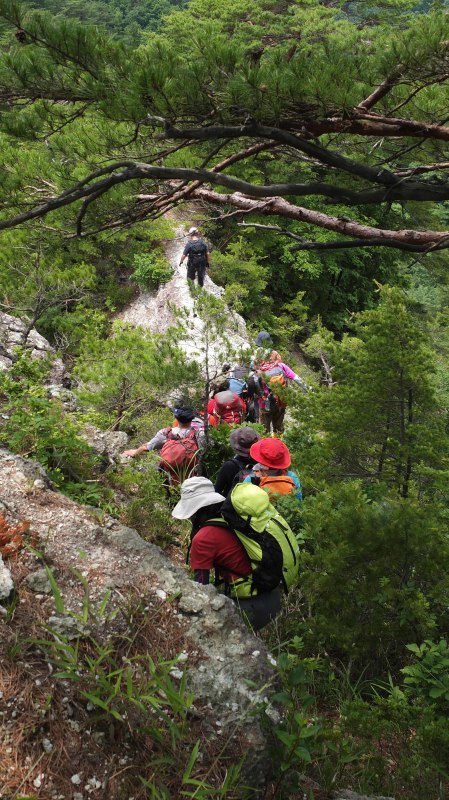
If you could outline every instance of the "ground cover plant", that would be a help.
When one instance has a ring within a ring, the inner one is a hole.
[[[181,653],[185,647],[183,631],[167,604],[153,596],[148,585],[127,594],[108,592],[98,600],[91,597],[87,582],[79,572],[74,583],[58,572],[58,581],[50,567],[46,567],[51,591],[38,602],[26,583],[26,576],[36,565],[36,557],[23,551],[12,564],[19,600],[8,602],[1,628],[2,662],[0,672],[3,754],[0,777],[3,796],[68,796],[75,791],[107,795],[116,799],[129,796],[167,800],[181,796],[233,798],[239,774],[235,742],[219,740],[212,744],[212,738],[202,726],[202,710],[186,690]],[[231,757],[236,767],[223,766]],[[47,618],[52,608],[54,617]]]

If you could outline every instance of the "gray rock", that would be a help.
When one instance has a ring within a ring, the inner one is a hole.
[[[25,581],[29,588],[36,593],[41,594],[50,594],[52,590],[51,589],[51,585],[47,573],[45,569],[40,569],[34,572],[29,573],[25,579]]]
[[[166,612],[172,615],[181,632],[180,649],[193,656],[186,665],[187,687],[204,710],[210,707],[210,720],[206,717],[203,725],[231,734],[238,750],[247,755],[241,779],[254,788],[253,798],[258,798],[272,773],[267,728],[262,725],[260,709],[270,705],[274,670],[264,643],[248,630],[231,600],[218,593],[214,586],[201,586],[193,582],[185,568],[177,566],[156,546],[143,540],[136,531],[109,517],[104,519],[58,493],[47,489],[33,490],[33,483],[45,474],[40,466],[0,449],[0,496],[14,512],[15,518],[29,520],[31,527],[45,544],[46,556],[58,566],[58,585],[67,608],[79,609],[79,584],[73,577],[73,568],[79,570],[88,582],[90,595],[95,603],[100,603],[108,587],[120,587],[119,597],[135,591],[148,594],[148,605],[161,603],[167,598]],[[88,634],[83,624],[73,616],[56,614],[48,621],[57,636],[71,639]],[[116,593],[112,591],[110,603],[114,605]],[[218,718],[222,724],[219,729],[214,726]]]
[[[61,401],[66,412],[75,412],[78,407],[78,401],[76,395],[70,390],[59,384],[51,384],[47,386],[48,396],[53,399],[57,399]]]
[[[8,598],[13,590],[14,589],[14,585],[11,573],[10,571],[4,563],[1,554],[0,557],[0,600],[4,600]]]
[[[88,634],[88,630],[81,620],[71,616],[61,615],[54,615],[49,618],[48,624],[54,634],[63,639],[72,640]]]
[[[187,233],[182,225],[177,232],[177,238],[166,244],[165,251],[173,270],[173,277],[156,291],[144,292],[123,311],[118,314],[117,318],[129,323],[148,329],[155,333],[163,333],[179,323],[179,316],[176,312],[176,308],[183,310],[187,316],[186,334],[179,340],[179,345],[189,361],[196,361],[200,366],[204,366],[204,354],[201,343],[204,336],[204,324],[200,318],[193,315],[193,300],[187,281],[186,265],[178,266],[185,243],[181,237]],[[226,313],[227,321],[223,333],[235,351],[239,352],[250,347],[250,342],[244,319],[228,306]],[[223,342],[220,338],[209,343],[209,369],[218,374],[223,363]],[[223,295],[223,288],[215,284],[206,273],[203,290],[219,298]]]
[[[26,324],[21,320],[11,315],[0,312],[0,350],[1,360],[0,369],[9,369],[15,359],[17,346],[21,346],[30,352],[33,359],[40,359],[51,356],[52,367],[46,383],[53,384],[66,385],[71,382],[63,362],[56,355],[55,351],[46,339],[39,334],[36,330],[32,329],[26,338]]]
[[[117,463],[119,460],[123,451],[128,446],[128,436],[125,432],[119,431],[102,431],[90,423],[85,424],[80,435],[99,455],[106,456],[110,464]]]
[[[192,592],[192,593],[182,595],[179,601],[179,609],[187,614],[197,614],[204,609],[207,603],[207,599],[204,595],[200,593],[196,594]]]

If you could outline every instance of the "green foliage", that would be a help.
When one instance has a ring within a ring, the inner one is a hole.
[[[230,445],[230,434],[236,426],[223,423],[218,426],[209,428],[209,445],[205,455],[204,462],[206,472],[209,478],[214,482],[217,476],[219,470],[225,461],[232,458],[235,454]],[[263,426],[259,424],[244,423],[256,430],[263,436],[264,432]]]
[[[399,498],[396,494],[385,495],[378,501],[371,500],[357,482],[347,482],[327,488],[324,492],[303,501],[304,525],[313,548],[302,553],[301,586],[312,613],[306,627],[315,647],[321,647],[355,669],[367,669],[370,676],[398,669],[404,646],[418,630],[423,640],[447,625],[447,603],[449,564],[449,546],[444,527],[444,518],[431,508],[419,505],[415,500]]]
[[[260,308],[260,299],[266,288],[269,271],[267,266],[259,262],[249,243],[241,237],[228,246],[226,253],[215,252],[213,256],[213,267],[211,271],[212,279],[222,284],[225,288],[224,301],[238,313],[242,314],[247,318],[251,319],[259,316]]]
[[[447,793],[447,777],[448,737],[446,719],[435,715],[432,706],[415,699],[408,700],[398,687],[388,686],[386,696],[377,695],[374,700],[360,697],[354,698],[342,705],[339,723],[343,734],[353,739],[357,744],[358,757],[351,766],[350,778],[360,791],[370,793],[381,791],[405,800],[419,800],[423,797],[430,796],[443,800]]]
[[[433,358],[428,334],[417,322],[400,291],[386,288],[382,291],[380,304],[375,310],[363,312],[354,319],[355,336],[346,335],[340,343],[332,343],[327,334],[309,343],[309,352],[331,359],[331,379],[337,383],[333,388],[323,388],[313,394],[297,398],[299,423],[297,431],[292,433],[292,442],[309,442],[302,454],[302,462],[314,483],[317,475],[328,480],[358,478],[375,488],[383,485],[394,487],[405,497],[412,491],[432,497],[439,491],[444,498],[447,488],[447,433],[435,391]]]
[[[150,289],[154,290],[158,288],[169,281],[173,275],[173,271],[163,254],[153,250],[151,253],[143,254],[136,254],[134,257],[134,270],[132,274],[132,279],[138,284],[141,289]]]
[[[61,403],[57,400],[48,400],[46,388],[42,384],[49,364],[32,362],[27,353],[21,353],[9,373],[0,373],[0,404],[3,416],[0,427],[0,442],[16,453],[36,459],[43,465],[56,488],[81,502],[98,505],[110,498],[110,493],[99,484],[92,485],[92,477],[99,474],[100,460],[78,434],[79,428],[64,411]]]
[[[147,2],[137,2],[131,4],[125,0],[115,0],[111,3],[104,0],[97,0],[87,3],[82,0],[65,0],[61,3],[57,0],[31,0],[30,5],[38,9],[47,10],[53,14],[74,19],[103,28],[131,45],[137,45],[145,39],[145,32],[159,30],[163,19],[172,9],[184,6],[184,0],[151,0]]]
[[[314,755],[319,753],[319,735],[322,729],[322,723],[314,714],[314,699],[311,693],[315,672],[324,669],[324,664],[318,659],[302,657],[304,644],[301,638],[296,636],[289,642],[287,647],[277,656],[277,667],[282,689],[273,699],[283,705],[284,717],[280,725],[275,728],[275,733],[281,744],[281,752],[277,751],[277,756],[281,758],[279,766],[281,774],[292,768],[296,764],[301,768],[304,763],[310,763]]]
[[[413,644],[407,645],[407,649],[415,656],[415,664],[402,668],[401,673],[405,675],[404,682],[408,688],[407,695],[413,699],[424,699],[429,703],[435,702],[437,713],[447,713],[449,698],[449,648],[446,640],[442,639],[437,643],[430,640],[424,641],[421,645]]]
[[[109,475],[109,484],[127,498],[119,508],[120,519],[126,524],[136,529],[145,540],[150,541],[161,547],[166,547],[177,542],[179,531],[179,524],[171,515],[172,505],[168,503],[166,493],[163,487],[163,479],[157,468],[159,457],[154,453],[146,455],[138,464],[133,462]]]
[[[144,330],[115,323],[110,337],[106,339],[94,337],[84,342],[83,351],[77,365],[77,373],[84,382],[80,395],[103,416],[103,422],[116,430],[129,428],[135,419],[151,408],[160,404],[159,395],[175,390],[180,391],[195,381],[197,370],[195,365],[186,363],[184,355],[177,349],[175,335],[159,336],[150,334]]]

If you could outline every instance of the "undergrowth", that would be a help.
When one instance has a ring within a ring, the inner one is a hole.
[[[3,712],[2,751],[6,754],[0,767],[0,796],[72,796],[74,791],[102,789],[103,795],[114,800],[133,797],[137,800],[176,800],[183,796],[200,800],[244,798],[247,794],[240,784],[240,759],[232,732],[222,740],[211,734],[208,714],[194,699],[186,686],[187,676],[184,632],[170,610],[170,597],[165,603],[151,598],[144,588],[125,594],[107,592],[102,598],[92,599],[88,582],[76,572],[76,595],[68,605],[51,569],[46,566],[55,613],[48,618],[41,604],[36,604],[21,582],[21,601],[12,608],[8,624],[2,626],[4,658],[0,667],[0,703]],[[196,657],[189,654],[189,667]]]

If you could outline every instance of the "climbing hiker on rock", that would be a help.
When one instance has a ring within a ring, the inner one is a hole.
[[[289,448],[280,440],[276,438],[265,438],[257,441],[250,447],[249,454],[255,463],[250,472],[240,473],[240,480],[253,483],[268,493],[271,502],[275,502],[276,498],[281,495],[294,495],[297,500],[302,500],[302,494],[300,482],[296,473],[288,469],[291,463]]]
[[[175,407],[173,411],[176,425],[159,430],[151,440],[142,444],[138,448],[125,451],[123,455],[133,458],[152,450],[159,450],[161,457],[159,468],[167,474],[169,484],[180,483],[187,477],[195,473],[198,467],[200,450],[204,444],[204,429],[198,422],[194,409],[187,407]]]
[[[186,244],[178,266],[181,266],[187,256],[187,279],[194,281],[197,276],[198,286],[203,287],[206,270],[210,266],[209,257],[208,245],[201,239],[197,228],[193,227],[189,229],[189,240]]]
[[[260,422],[265,426],[266,433],[270,434],[272,428],[274,433],[282,433],[284,429],[284,420],[287,402],[275,391],[287,386],[289,381],[294,381],[305,393],[308,388],[304,381],[283,361],[279,353],[272,349],[272,342],[270,334],[263,330],[258,335],[255,341],[257,348],[252,364],[253,368],[254,392],[257,398]]]
[[[227,500],[215,491],[212,483],[208,479],[199,477],[186,480],[181,487],[181,498],[171,514],[178,519],[191,519],[192,527],[189,560],[197,583],[208,584],[210,580],[210,572],[214,569],[216,585],[223,584],[225,593],[229,595],[254,630],[258,630],[273,620],[281,607],[281,588],[287,591],[297,577],[299,561],[299,548],[293,533],[285,521],[270,503],[267,494],[258,487],[251,484],[237,484]]]
[[[230,444],[235,453],[234,457],[224,462],[218,473],[215,483],[215,491],[223,495],[227,496],[233,485],[237,475],[243,471],[247,470],[249,474],[254,466],[255,462],[250,455],[250,447],[260,439],[260,435],[254,428],[248,427],[242,427],[233,430],[230,435]]]

